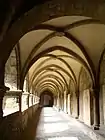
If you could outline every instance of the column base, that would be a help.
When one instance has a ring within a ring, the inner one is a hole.
[[[60,112],[60,108],[58,108],[58,112]]]
[[[94,125],[93,128],[95,130],[99,130],[99,125]]]
[[[78,119],[80,117],[76,116],[75,119]]]

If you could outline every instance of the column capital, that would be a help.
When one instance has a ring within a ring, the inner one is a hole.
[[[79,92],[77,91],[76,90],[75,94],[78,99],[79,97]]]
[[[94,92],[98,92],[100,90],[97,88],[91,88],[90,90]]]
[[[10,88],[3,85],[0,85],[0,96],[4,96],[4,94],[5,92],[10,90]]]
[[[99,94],[99,89],[97,88],[91,88],[90,90],[93,96],[95,97],[97,94],[98,92]]]

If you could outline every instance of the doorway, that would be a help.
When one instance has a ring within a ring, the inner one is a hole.
[[[52,107],[54,102],[53,94],[52,93],[48,91],[44,91],[40,96],[40,106],[43,107]]]

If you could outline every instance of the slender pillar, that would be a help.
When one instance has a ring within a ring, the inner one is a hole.
[[[56,106],[56,97],[54,97],[54,106]]]
[[[94,130],[99,130],[99,120],[100,122],[99,115],[99,90],[97,89],[93,89],[92,91],[94,99],[94,103],[93,101],[94,105]]]
[[[60,99],[61,101],[60,100],[61,104],[61,110],[63,110],[63,95],[61,93],[61,97]]]
[[[35,104],[35,94],[33,97],[33,104]]]
[[[0,96],[0,120],[3,116],[3,107],[2,109],[3,101],[3,97],[5,96],[1,95]]]
[[[62,111],[64,111],[64,94],[62,94]]]
[[[69,96],[70,100],[70,115],[72,115],[71,108],[71,92],[70,94],[70,98]]]
[[[61,95],[59,95],[59,107],[61,111]]]
[[[34,106],[33,99],[33,93],[31,96],[32,108],[32,117],[34,114],[34,107],[33,104]]]
[[[66,112],[68,115],[68,94],[66,94]]]
[[[22,95],[19,95],[19,112],[23,111],[22,110]]]
[[[68,113],[70,116],[70,94],[68,94]]]
[[[55,98],[55,105],[57,108],[57,95]]]
[[[58,94],[57,101],[57,106],[59,112],[60,110],[60,98]]]
[[[77,97],[77,120],[79,117],[79,94]]]
[[[77,104],[77,114],[76,119],[80,118],[79,117],[79,91],[76,91]]]
[[[35,103],[35,95],[33,93],[33,106]]]
[[[29,109],[29,96],[31,95],[28,95],[27,100],[27,104]]]
[[[32,107],[33,105],[33,94],[31,95],[32,97],[31,96]]]
[[[66,114],[66,91],[64,91],[64,111]]]
[[[60,103],[61,101],[61,111],[63,109],[62,100],[62,93],[61,95],[60,101],[61,99]]]

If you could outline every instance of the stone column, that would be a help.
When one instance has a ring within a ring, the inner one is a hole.
[[[54,106],[56,106],[56,95],[54,98]]]
[[[66,114],[66,91],[64,91],[64,111]]]
[[[77,104],[77,115],[76,119],[80,118],[79,117],[79,91],[76,91]]]
[[[33,95],[32,93],[31,97],[32,107],[33,105]]]
[[[60,107],[60,111],[62,108],[62,96],[61,94],[59,99]]]
[[[70,114],[70,94],[68,94],[68,114]]]
[[[64,93],[62,96],[62,111],[64,111]]]
[[[57,101],[57,106],[59,112],[60,109],[60,98],[58,94]]]
[[[77,120],[79,117],[79,94],[77,97]]]
[[[62,111],[62,95],[61,93],[60,100],[60,105]]]
[[[35,95],[33,93],[33,106],[35,103]]]
[[[55,98],[55,105],[57,108],[57,95]]]
[[[68,94],[66,94],[66,112],[68,115]]]
[[[34,105],[35,103],[35,94],[34,96]]]
[[[19,112],[23,111],[22,110],[22,95],[19,95]]]
[[[61,102],[61,110],[63,110],[63,95],[61,93],[61,100],[60,98]]]
[[[31,96],[32,106],[32,117],[34,114],[34,107],[33,104],[34,106],[33,99],[33,95],[34,97],[33,93]]]
[[[3,118],[3,98],[6,91],[10,89],[9,88],[5,86],[0,86],[0,119]]]
[[[99,90],[97,89],[93,89],[92,92],[94,99],[94,130],[99,130],[99,119],[100,121],[99,116]]]
[[[105,94],[104,90],[105,88],[104,87],[105,85],[102,85],[100,89],[100,99],[99,97],[100,101],[99,99],[100,109],[100,125],[104,125],[104,92]]]
[[[27,100],[27,104],[29,109],[29,98],[30,94],[29,93]]]

